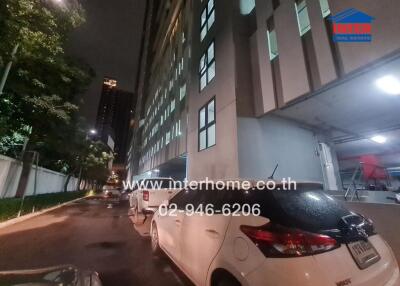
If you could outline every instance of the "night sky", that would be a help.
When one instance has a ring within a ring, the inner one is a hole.
[[[81,114],[87,118],[89,124],[94,125],[96,115],[100,96],[103,76],[108,76],[118,79],[118,87],[125,90],[133,91],[135,84],[136,73],[138,68],[141,35],[144,16],[145,4],[146,0],[79,0],[86,11],[86,23],[73,32],[71,36],[69,45],[67,49],[69,54],[82,59],[92,67],[96,73],[96,77],[93,81],[89,89],[83,98],[84,102],[81,106]]]

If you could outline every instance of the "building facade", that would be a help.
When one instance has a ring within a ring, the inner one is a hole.
[[[389,166],[400,166],[400,151],[397,144],[399,96],[389,96],[376,86],[380,78],[400,81],[399,62],[400,37],[396,33],[400,28],[400,18],[396,15],[400,8],[399,1],[349,0],[195,0],[177,1],[151,1],[147,29],[146,61],[141,67],[141,76],[138,81],[141,87],[143,111],[140,115],[141,124],[135,125],[138,140],[136,156],[131,156],[130,161],[139,161],[138,168],[131,175],[146,174],[180,158],[185,160],[185,176],[189,179],[218,178],[268,178],[277,165],[276,178],[289,177],[299,180],[321,181],[330,189],[340,189],[343,178],[341,171],[350,159],[366,153],[384,157],[390,152],[397,158]],[[370,18],[372,40],[368,42],[334,42],[332,18],[352,7]],[[385,134],[393,139],[385,147],[369,140],[376,134]]]
[[[114,164],[119,164],[126,165],[126,157],[128,141],[130,120],[135,108],[136,98],[133,93],[118,89],[117,80],[110,78],[104,78],[103,83],[96,121],[97,137],[111,148],[115,154]]]

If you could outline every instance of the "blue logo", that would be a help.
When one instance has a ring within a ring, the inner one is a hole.
[[[371,24],[375,18],[353,8],[344,11],[334,16],[330,16],[328,19],[333,22],[333,42],[372,42],[372,36],[371,31],[372,29]]]

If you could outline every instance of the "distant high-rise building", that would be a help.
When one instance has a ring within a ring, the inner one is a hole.
[[[97,116],[96,121],[96,127],[100,140],[109,145],[111,149],[114,149],[113,143],[114,139],[114,133],[112,128],[112,124],[114,116],[115,110],[115,97],[117,89],[117,81],[114,79],[105,77],[103,81],[102,91],[98,108]]]
[[[106,77],[103,81],[102,91],[97,114],[96,127],[99,139],[109,146],[116,154],[114,162],[115,164],[124,163],[126,155],[126,148],[128,137],[129,124],[131,115],[133,112],[133,107],[131,103],[133,102],[134,94],[130,92],[124,91],[117,88],[117,80]]]

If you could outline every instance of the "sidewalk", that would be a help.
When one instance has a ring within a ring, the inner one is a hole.
[[[35,212],[20,216],[0,223],[0,229],[16,224],[46,213],[57,209],[80,200],[87,198],[87,196],[85,196],[58,205],[45,209]]]

